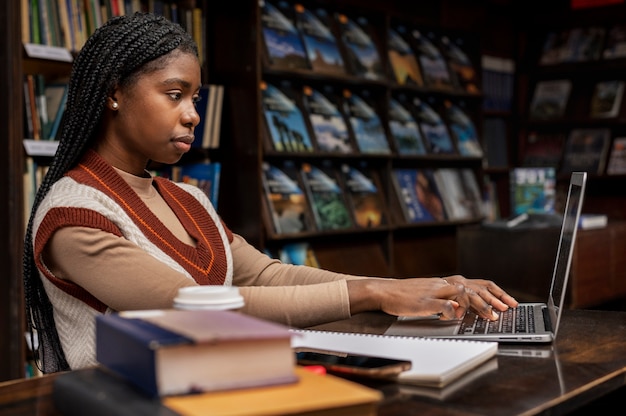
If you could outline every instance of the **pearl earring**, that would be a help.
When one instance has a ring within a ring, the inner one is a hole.
[[[117,102],[113,102],[112,104],[112,108],[113,110],[117,110],[119,106]]]

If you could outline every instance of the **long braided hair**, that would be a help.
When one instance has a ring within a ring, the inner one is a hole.
[[[38,207],[49,191],[52,185],[77,164],[88,149],[94,145],[98,132],[107,97],[111,94],[114,88],[130,85],[141,75],[155,71],[166,65],[169,52],[176,50],[198,56],[198,49],[191,36],[179,25],[171,22],[161,16],[148,13],[136,13],[110,19],[90,36],[76,58],[71,71],[68,92],[68,98],[60,132],[59,146],[47,173],[35,197],[25,237],[23,261],[23,274],[27,322],[32,336],[35,332],[39,342],[35,352],[37,364],[45,373],[69,370],[69,366],[63,351],[53,317],[53,310],[34,261],[33,236],[33,218]]]

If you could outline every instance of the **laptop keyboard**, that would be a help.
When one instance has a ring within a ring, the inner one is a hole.
[[[477,334],[500,333],[534,333],[535,329],[534,308],[529,305],[521,305],[516,308],[510,308],[504,312],[500,312],[500,318],[496,321],[491,321],[480,317],[473,312],[468,311],[465,315],[458,331],[459,334]]]

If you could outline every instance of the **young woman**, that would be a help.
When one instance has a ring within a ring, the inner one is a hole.
[[[438,313],[445,319],[459,317],[471,306],[483,316],[497,320],[497,314],[517,302],[491,281],[454,276],[443,278],[386,279],[344,275],[309,267],[288,265],[267,257],[223,224],[206,196],[197,188],[151,176],[146,170],[149,160],[172,165],[189,151],[199,119],[195,106],[201,81],[198,51],[191,37],[181,27],[153,14],[137,14],[111,19],[90,37],[75,60],[70,80],[69,91],[58,151],[38,192],[25,237],[24,280],[29,325],[39,336],[39,355],[44,373],[95,365],[94,316],[119,310],[169,308],[180,287],[195,285],[237,285],[245,299],[244,313],[294,326],[307,326],[346,318],[363,311],[378,310],[395,315],[428,315]]]

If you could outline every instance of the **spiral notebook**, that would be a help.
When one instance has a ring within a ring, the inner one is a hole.
[[[291,345],[294,350],[311,350],[323,352],[370,355],[382,357],[410,360],[412,364],[411,369],[403,372],[395,380],[400,383],[436,387],[443,387],[476,368],[497,354],[498,343],[492,342],[461,340],[417,338],[412,337],[324,331],[292,329]]]

